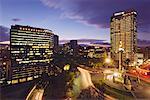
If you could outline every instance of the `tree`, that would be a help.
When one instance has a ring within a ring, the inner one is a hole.
[[[125,69],[129,69],[130,59],[128,57],[125,61],[126,67]]]

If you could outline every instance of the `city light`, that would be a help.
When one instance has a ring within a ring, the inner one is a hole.
[[[113,76],[116,77],[120,76],[119,75],[119,73],[118,72],[114,72]]]
[[[70,69],[70,65],[68,64],[64,66],[64,70],[66,71]]]
[[[125,0],[118,3],[114,0],[93,0],[78,0],[82,2],[77,2],[74,0],[42,0],[31,2],[33,0],[23,0],[19,2],[17,0],[13,0],[15,2],[10,2],[11,0],[2,0],[2,9],[5,14],[2,14],[3,22],[0,26],[0,45],[0,99],[5,100],[13,99],[14,100],[23,100],[21,99],[30,100],[54,100],[58,99],[70,100],[74,99],[89,100],[107,100],[125,99],[130,100],[139,99],[144,99],[149,100],[150,98],[150,47],[150,43],[148,35],[143,33],[150,33],[149,26],[150,22],[147,14],[150,9],[150,0],[133,2],[129,0]],[[97,27],[88,27],[83,24],[91,25]],[[76,23],[75,21],[80,22],[82,23]],[[124,9],[130,9],[128,10],[122,10]]]
[[[6,62],[4,62],[3,65],[6,65]]]
[[[110,58],[106,58],[105,61],[105,63],[109,64],[110,62],[111,64],[111,59]]]

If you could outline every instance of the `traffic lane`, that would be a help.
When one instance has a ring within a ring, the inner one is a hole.
[[[33,93],[31,98],[28,100],[42,100],[44,92],[44,89],[35,89]]]
[[[138,81],[136,77],[134,77],[130,76],[131,83],[133,90],[132,91],[136,97],[137,98],[143,99],[147,99],[150,98],[150,89],[149,85],[146,85],[142,84],[142,81]]]
[[[43,81],[42,79],[40,80],[39,81],[33,88],[28,95],[26,99],[27,100],[42,100],[45,88],[46,88],[49,83],[48,81]]]
[[[138,100],[139,99],[150,99],[150,88],[148,87],[137,86],[139,87],[137,88],[133,91],[132,91]]]
[[[125,73],[124,75],[131,77],[139,78],[141,80],[146,82],[150,84],[150,77],[145,77],[145,76],[132,73]]]

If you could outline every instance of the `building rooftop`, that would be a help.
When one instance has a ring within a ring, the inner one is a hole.
[[[111,19],[114,18],[121,18],[123,16],[134,15],[132,14],[137,15],[137,12],[134,10],[125,10],[127,11],[122,11],[113,13],[113,17],[112,15]]]
[[[27,24],[27,26],[19,25],[12,25],[11,28],[12,29],[24,30],[29,31],[42,32],[51,32],[52,34],[52,30],[40,28],[28,26]]]

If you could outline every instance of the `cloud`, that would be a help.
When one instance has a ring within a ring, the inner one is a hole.
[[[150,32],[150,19],[149,21],[150,15],[149,11],[150,9],[150,5],[149,7],[150,1],[148,0],[41,0],[45,5],[51,8],[60,10],[61,12],[61,16],[64,16],[62,17],[73,19],[88,25],[93,25],[97,27],[105,28],[109,28],[110,24],[110,18],[114,12],[122,11],[132,9],[136,10],[138,14],[138,28],[140,32],[144,32],[146,33]]]
[[[8,28],[4,26],[0,26],[0,42],[4,41],[8,41],[10,37],[9,32],[9,28]]]
[[[17,22],[22,20],[18,18],[13,18],[12,21]]]

